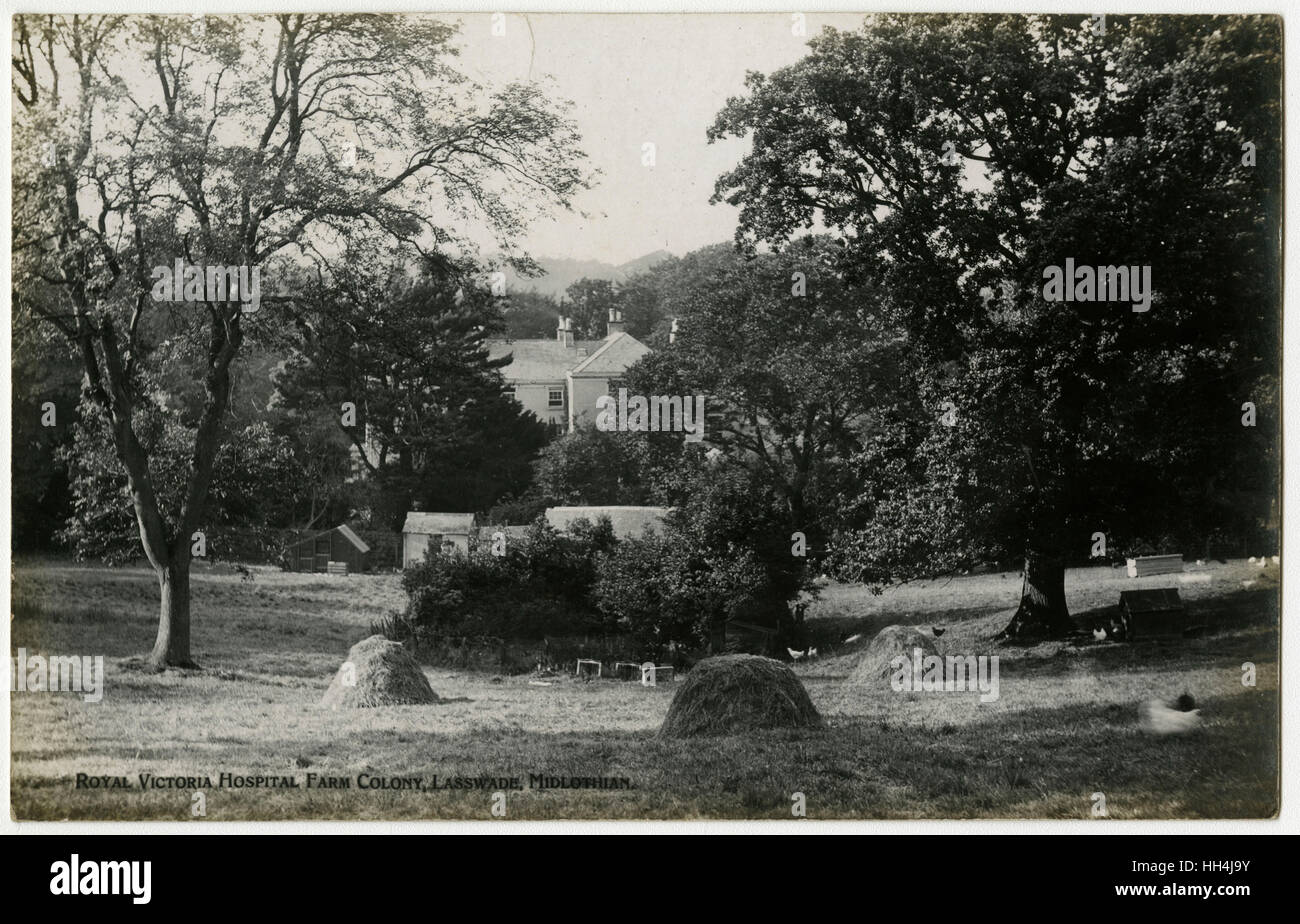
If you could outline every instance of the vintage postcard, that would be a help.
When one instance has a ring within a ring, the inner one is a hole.
[[[15,13],[11,25],[10,497],[10,811],[13,821],[735,820],[990,819],[1269,819],[1279,814],[1282,410],[1283,26],[1280,16],[1044,13],[356,13],[293,11],[269,13]]]

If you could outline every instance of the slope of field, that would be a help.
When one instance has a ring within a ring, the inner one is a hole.
[[[680,742],[655,738],[674,687],[563,678],[506,677],[425,669],[443,703],[333,713],[317,704],[351,644],[368,634],[371,621],[404,605],[397,576],[322,577],[255,568],[253,580],[203,565],[194,574],[194,654],[202,669],[150,674],[139,665],[156,628],[156,586],[146,569],[110,569],[51,560],[15,563],[12,645],[30,653],[105,656],[104,700],[89,704],[73,693],[15,693],[12,710],[12,803],[18,820],[139,819],[195,821],[192,777],[202,777],[207,819],[356,819],[491,818],[492,794],[513,776],[523,789],[506,789],[508,818],[790,818],[793,793],[804,793],[811,818],[1093,817],[1094,793],[1105,793],[1108,818],[1270,817],[1278,806],[1277,568],[1232,561],[1180,584],[1178,575],[1130,581],[1107,569],[1072,571],[1066,584],[1071,607],[1085,624],[1132,586],[1179,586],[1194,616],[1211,626],[1200,639],[1126,644],[1084,639],[1025,648],[997,647],[988,639],[1010,618],[1019,586],[1015,575],[986,575],[895,587],[876,597],[859,587],[830,586],[810,615],[810,629],[833,643],[859,632],[865,639],[795,665],[828,728]],[[855,654],[878,629],[895,622],[943,629],[941,653],[999,655],[1001,692],[996,702],[980,703],[977,693],[906,693],[850,680]],[[1186,690],[1203,706],[1204,728],[1186,737],[1153,738],[1138,731],[1136,706],[1147,697],[1172,698]],[[602,778],[615,788],[546,788],[534,784],[542,778]],[[360,788],[396,778],[418,781],[418,789]],[[126,788],[85,788],[94,775],[125,780]],[[174,787],[141,786],[141,775],[183,779]],[[276,778],[276,788],[233,785],[241,777]],[[1256,667],[1256,686],[1241,684],[1244,662]],[[345,780],[347,789],[307,786],[325,779]],[[433,788],[459,777],[458,788]]]

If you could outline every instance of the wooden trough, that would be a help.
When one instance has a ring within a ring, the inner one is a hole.
[[[1134,578],[1169,573],[1178,573],[1183,571],[1183,560],[1181,554],[1146,556],[1127,559],[1127,572],[1129,577]]]

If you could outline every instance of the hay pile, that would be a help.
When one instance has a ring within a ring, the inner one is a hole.
[[[909,660],[913,659],[915,649],[920,648],[923,656],[939,654],[932,636],[910,626],[892,625],[883,629],[874,637],[853,666],[847,681],[850,686],[864,686],[875,689],[887,686],[890,675],[895,672],[890,662],[900,655],[905,655]]]
[[[322,705],[336,709],[435,703],[439,701],[415,659],[401,644],[390,641],[379,635],[373,635],[350,648],[348,659],[340,668],[321,701]]]
[[[787,665],[765,657],[743,654],[734,654],[708,658],[698,663],[689,673],[673,699],[659,733],[660,737],[677,738],[730,735],[760,729],[822,726],[822,720],[799,679]]]

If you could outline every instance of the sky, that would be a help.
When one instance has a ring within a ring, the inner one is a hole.
[[[596,260],[618,264],[660,249],[679,255],[708,244],[731,240],[738,210],[726,204],[709,205],[716,177],[739,163],[747,144],[735,138],[709,145],[705,133],[729,97],[742,94],[747,71],[769,72],[796,61],[806,53],[806,41],[825,25],[854,30],[862,23],[862,14],[804,14],[804,36],[796,36],[791,13],[735,14],[504,14],[504,35],[493,36],[491,13],[461,15],[461,65],[465,73],[488,86],[532,78],[575,104],[570,114],[580,128],[589,165],[601,171],[594,188],[580,196],[574,205],[588,216],[561,212],[535,226],[521,243],[533,256]],[[655,166],[642,165],[644,143],[654,143]]]

